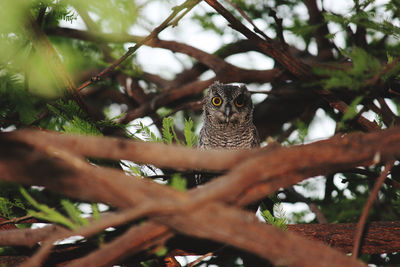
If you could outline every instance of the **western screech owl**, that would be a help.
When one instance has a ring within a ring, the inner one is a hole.
[[[250,93],[244,85],[223,84],[216,82],[209,87],[209,88],[204,100],[203,111],[203,118],[204,124],[200,132],[198,147],[201,149],[248,149],[258,147],[260,143],[257,131],[253,121],[253,106]],[[216,174],[207,173],[195,174],[195,184],[200,185],[213,178]]]
[[[204,124],[200,132],[198,148],[205,149],[218,149],[222,148],[229,149],[248,149],[259,146],[260,142],[256,128],[253,122],[253,106],[250,93],[244,85],[223,84],[216,82],[210,86],[207,94],[204,99],[203,114]]]

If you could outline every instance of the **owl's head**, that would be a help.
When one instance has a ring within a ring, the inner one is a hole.
[[[220,124],[232,125],[245,123],[248,122],[252,122],[252,118],[253,106],[250,93],[244,85],[223,84],[216,82],[211,85],[205,98],[204,109],[204,117],[210,122],[214,124]]]

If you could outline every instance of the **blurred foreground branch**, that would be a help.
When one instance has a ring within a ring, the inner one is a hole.
[[[131,222],[137,219],[147,217],[150,221],[131,229],[147,227],[148,232],[142,232],[144,236],[134,249],[126,248],[132,253],[142,251],[141,246],[146,243],[146,247],[158,244],[165,241],[172,231],[195,237],[208,239],[228,244],[258,255],[278,265],[299,266],[313,266],[317,259],[321,266],[357,266],[361,264],[321,244],[310,241],[291,233],[284,233],[274,227],[258,222],[254,215],[236,208],[230,204],[243,206],[269,195],[282,187],[286,187],[312,176],[360,166],[367,166],[390,160],[398,156],[400,143],[400,131],[397,127],[388,130],[375,132],[368,134],[352,134],[306,145],[290,147],[267,147],[263,149],[244,151],[199,151],[186,148],[138,142],[112,138],[85,137],[27,130],[1,134],[0,171],[3,180],[31,185],[39,185],[74,198],[89,201],[102,202],[127,211],[130,215],[121,219],[117,224]],[[126,159],[138,162],[183,169],[196,169],[229,170],[228,173],[202,187],[183,193],[145,179],[129,176],[118,170],[93,166],[87,163],[83,156],[95,156],[101,158]],[[48,237],[37,254],[29,260],[29,264],[41,265],[48,254],[54,240],[66,238],[67,236],[93,234],[112,225],[112,219],[105,217],[106,223],[100,221],[76,232]],[[147,233],[157,233],[157,237]],[[245,233],[240,229],[247,229]]]

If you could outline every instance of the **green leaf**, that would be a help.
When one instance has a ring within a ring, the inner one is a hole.
[[[163,119],[162,126],[163,124],[162,130],[163,140],[168,144],[172,144],[173,140],[173,135],[171,132],[171,128],[173,128],[173,120],[171,117],[167,117]]]
[[[28,214],[29,214],[34,217],[55,223],[57,223],[65,226],[71,229],[75,229],[79,226],[73,223],[73,222],[63,215],[55,210],[50,208],[46,205],[42,204],[39,204],[36,200],[32,198],[26,190],[22,187],[20,187],[20,192],[31,205],[40,211],[28,210]]]
[[[85,135],[91,135],[102,136],[101,132],[97,129],[95,125],[76,116],[73,116],[73,119],[69,121],[65,124],[63,128],[66,133],[71,133]]]
[[[168,251],[167,247],[163,246],[164,247],[159,248],[155,251],[155,255],[159,257],[161,257],[165,256],[168,252]]]
[[[0,199],[0,210],[1,216],[8,218],[9,218],[13,217],[11,216],[12,212],[10,202],[9,200],[2,197]]]
[[[353,119],[358,114],[357,109],[357,105],[362,101],[363,97],[364,96],[360,96],[358,97],[352,101],[352,102],[348,107],[348,108],[344,114],[342,120],[345,121]]]
[[[270,223],[273,227],[274,226],[283,230],[287,230],[287,226],[288,222],[284,215],[283,209],[277,209],[278,216],[276,217],[273,216],[268,209],[266,205],[262,202],[261,201],[260,207],[260,211],[262,216],[269,225]]]
[[[82,217],[81,215],[81,211],[72,203],[70,201],[66,199],[62,199],[61,202],[62,205],[64,209],[67,213],[70,218],[78,225],[85,226],[89,224],[88,220]]]
[[[190,117],[187,121],[185,118],[184,136],[185,136],[186,145],[189,147],[192,147],[196,145],[197,143],[197,136],[194,132],[194,124],[191,118]]]
[[[163,139],[167,144],[172,144],[172,143],[174,139],[177,144],[180,144],[180,141],[176,134],[176,133],[174,129],[174,121],[172,117],[167,117],[163,119],[163,125],[162,129]]]
[[[30,94],[24,87],[24,80],[22,76],[17,74],[10,74],[4,70],[0,70],[0,109],[1,113],[6,113],[2,116],[6,117],[17,111],[20,121],[24,124],[29,124],[36,120],[41,110],[35,106],[39,102],[39,98]],[[7,110],[2,111],[4,107],[7,107]]]
[[[94,220],[96,220],[96,221],[100,219],[100,214],[99,205],[96,203],[92,203],[91,205],[92,211],[92,215]]]
[[[170,180],[169,181],[169,185],[173,188],[180,191],[186,191],[187,189],[187,183],[186,179],[181,176],[180,174],[174,174]]]
[[[162,143],[163,140],[159,138],[150,130],[148,126],[143,126],[145,125],[141,122],[137,123],[139,124],[135,124],[135,127],[138,128],[134,134],[133,132],[132,136],[135,138],[141,139],[136,135],[140,134],[144,135],[145,141],[150,141],[158,143]]]
[[[367,80],[371,79],[376,73],[380,71],[381,67],[379,60],[369,54],[364,50],[360,48],[354,47],[350,53],[348,53],[345,51],[341,51],[343,55],[351,58],[353,64],[351,68],[345,71],[341,70],[337,70],[317,68],[313,71],[318,75],[322,76],[326,76],[329,78],[324,79],[320,82],[324,88],[328,90],[336,88],[347,88],[350,90],[358,91],[365,84]]]
[[[102,134],[97,127],[95,123],[90,120],[86,113],[81,110],[77,103],[71,100],[64,102],[61,100],[54,105],[47,104],[48,109],[58,117],[57,123],[58,129],[67,133],[71,133],[85,135],[92,135],[101,136]],[[105,123],[102,120],[100,124]]]

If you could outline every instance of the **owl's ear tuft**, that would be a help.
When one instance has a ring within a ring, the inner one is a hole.
[[[213,91],[221,87],[223,84],[222,85],[219,81],[215,81],[209,88],[209,92],[212,91]]]
[[[241,83],[240,88],[245,94],[249,93],[248,88],[247,89],[246,85],[242,84]]]

